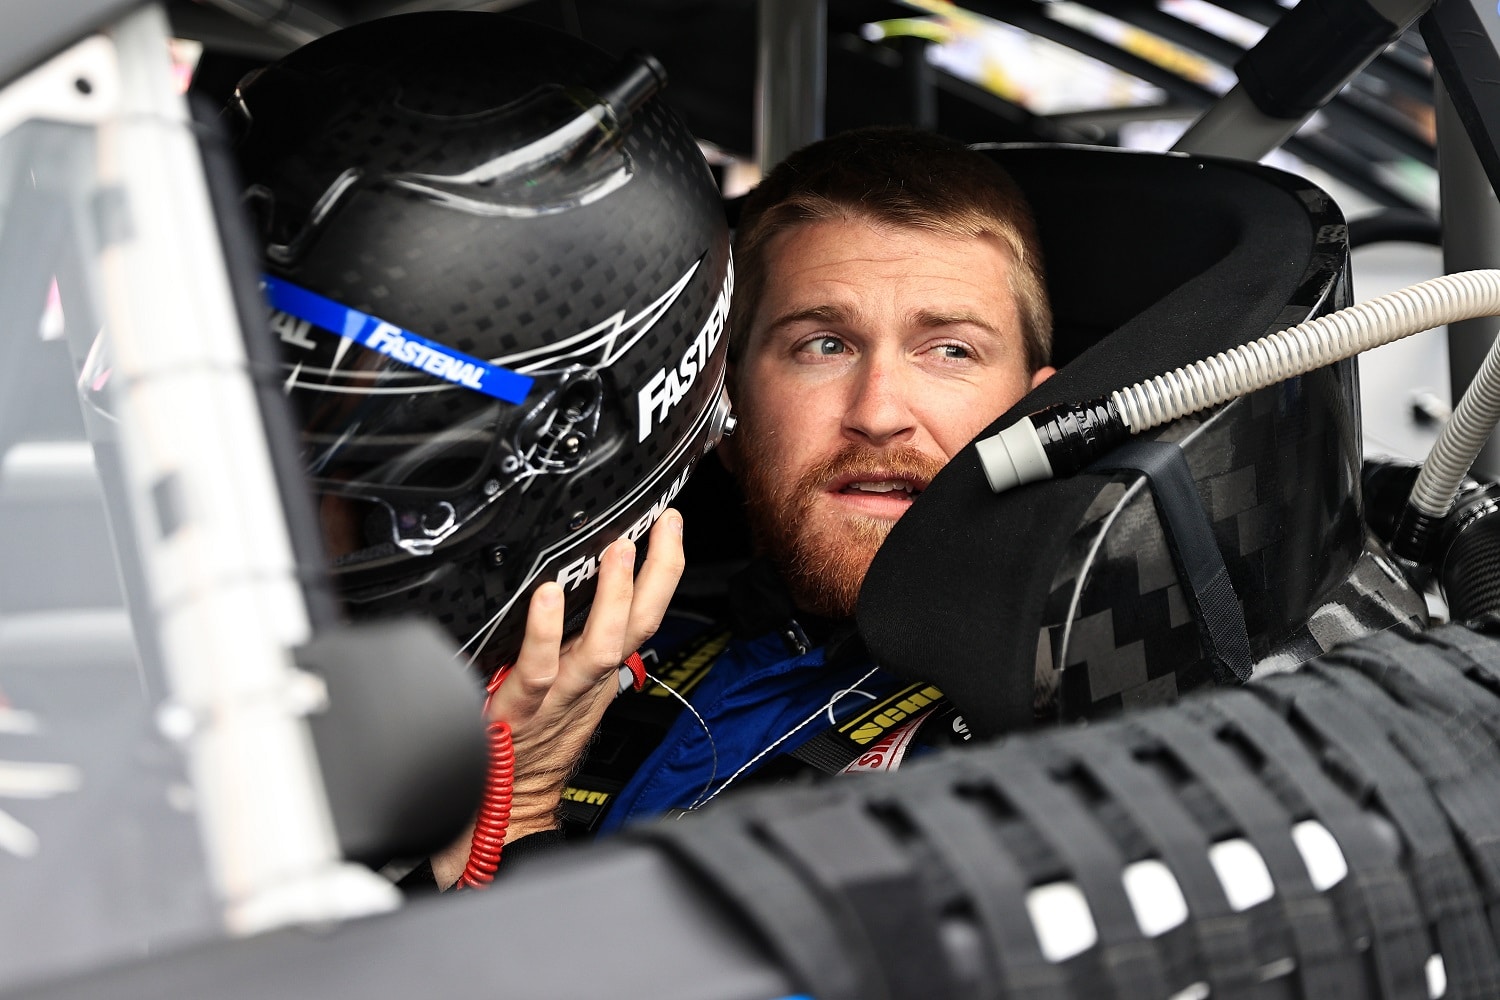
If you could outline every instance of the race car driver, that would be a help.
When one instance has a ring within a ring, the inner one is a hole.
[[[427,14],[381,20],[320,39],[244,85],[238,96],[247,200],[262,221],[266,283],[339,588],[354,616],[426,613],[445,623],[484,676],[514,662],[488,709],[512,728],[516,766],[507,856],[553,841],[560,801],[576,826],[610,829],[631,818],[699,806],[833,727],[872,723],[886,739],[886,720],[929,714],[939,692],[902,689],[865,659],[847,619],[874,548],[943,462],[1051,370],[1045,366],[1049,321],[1034,233],[1020,195],[989,159],[931,135],[869,132],[841,136],[792,156],[747,203],[739,237],[744,288],[724,337],[732,278],[721,211],[698,149],[658,98],[661,70],[645,58],[612,59],[566,36],[487,14]],[[616,705],[631,749],[617,754],[613,719],[577,778],[567,783],[615,692],[619,662],[656,632],[681,568],[681,521],[667,505],[727,421],[719,387],[729,339],[744,435],[727,459],[744,488],[761,559],[738,585],[734,638],[675,620],[656,643],[653,679]],[[431,860],[436,885],[452,884],[469,854],[463,841]],[[691,702],[690,710],[634,724],[639,707]],[[634,541],[649,531],[649,554],[633,581]],[[602,778],[592,765],[607,757],[616,776]]]
[[[868,660],[851,623],[861,583],[880,542],[945,462],[991,421],[1049,375],[1050,311],[1033,223],[1021,195],[1003,171],[985,156],[940,136],[905,130],[869,129],[845,133],[804,148],[779,165],[746,200],[735,242],[739,282],[731,314],[731,390],[740,426],[719,452],[743,489],[758,558],[733,583],[728,627],[709,626],[661,656],[656,685],[612,708],[594,752],[565,792],[564,814],[579,825],[610,831],[628,820],[701,807],[733,785],[808,768],[827,772],[894,769],[925,724],[953,717],[930,684],[901,685]],[[928,725],[926,740],[954,732],[949,725]],[[669,684],[691,704],[684,711],[663,689]]]

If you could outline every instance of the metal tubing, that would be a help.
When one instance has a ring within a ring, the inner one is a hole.
[[[1203,155],[1222,155],[1257,160],[1289,139],[1311,115],[1312,110],[1287,120],[1261,113],[1242,83],[1232,88],[1221,100],[1206,111],[1173,146],[1173,150]],[[1397,30],[1403,30],[1431,6],[1432,0],[1374,0],[1366,5]],[[1261,52],[1276,33],[1274,26],[1268,37],[1247,53],[1246,60]],[[1378,50],[1373,52],[1349,75],[1350,79],[1379,54]],[[1242,80],[1246,79],[1245,62],[1237,68]]]
[[[400,900],[391,885],[365,869],[342,862],[306,716],[325,693],[319,680],[295,667],[291,650],[309,639],[310,626],[206,184],[186,105],[171,89],[167,20],[160,7],[144,7],[112,30],[121,78],[119,111],[100,125],[104,189],[118,190],[129,224],[101,257],[113,354],[112,401],[119,419],[121,466],[153,619],[172,699],[158,717],[164,732],[182,742],[193,782],[210,868],[231,933],[249,934],[298,923],[326,921],[393,908]]]
[[[1500,266],[1500,204],[1447,91],[1439,79],[1435,84],[1435,99],[1444,265],[1445,272]],[[1457,403],[1481,366],[1496,337],[1496,320],[1476,319],[1449,324],[1447,332],[1452,400]],[[1490,477],[1500,474],[1500,441],[1493,435],[1481,450],[1474,464],[1475,473]]]
[[[758,0],[758,49],[755,121],[757,162],[764,174],[794,150],[823,137],[826,84],[827,35],[826,0]]]
[[[926,38],[908,37],[900,40],[899,48],[911,103],[910,119],[913,127],[928,130],[935,130],[938,126],[936,73],[927,58],[927,50],[930,43]]]
[[[1242,86],[1237,84],[1217,103],[1196,120],[1172,147],[1173,151],[1256,160],[1277,148],[1295,133],[1302,123],[1298,120],[1279,119],[1266,115],[1257,108]]]

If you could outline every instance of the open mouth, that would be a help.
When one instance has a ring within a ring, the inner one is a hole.
[[[874,504],[899,504],[904,507],[922,494],[930,480],[924,472],[898,465],[897,468],[875,466],[849,470],[835,476],[826,487],[829,493],[840,496],[851,496]]]
[[[926,481],[895,477],[871,477],[867,478],[850,479],[834,484],[833,492],[844,495],[878,497],[883,497],[895,500],[905,499],[910,500],[921,494],[926,485]]]
[[[914,448],[893,449],[883,455],[864,449],[849,448],[810,474],[817,477],[805,481],[809,487],[816,489],[833,505],[830,509],[850,515],[888,520],[899,518],[926,489],[942,467],[941,461]]]

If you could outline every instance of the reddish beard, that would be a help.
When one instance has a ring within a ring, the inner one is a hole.
[[[870,479],[904,479],[919,483],[929,482],[944,464],[911,447],[879,449],[850,444],[788,483],[786,472],[761,441],[747,435],[736,440],[740,483],[746,498],[748,518],[756,544],[782,573],[798,610],[831,617],[853,617],[865,573],[894,521],[851,512],[837,514],[817,505],[832,482],[857,480],[868,473]]]

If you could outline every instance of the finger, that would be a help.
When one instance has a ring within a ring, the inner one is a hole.
[[[490,718],[514,722],[526,719],[535,713],[551,688],[559,671],[559,651],[563,636],[564,618],[564,603],[561,585],[550,581],[541,585],[533,594],[529,603],[523,642],[513,667],[491,702]]]
[[[662,622],[685,566],[682,535],[683,523],[680,513],[670,508],[661,515],[651,530],[647,557],[641,571],[636,578],[626,636],[627,646],[633,651],[655,634]]]
[[[631,650],[625,648],[625,637],[632,601],[635,547],[630,540],[622,538],[611,544],[601,556],[595,596],[585,626],[576,640],[565,649],[557,683],[560,693],[574,697],[594,688],[604,676],[612,677],[623,659]]]

